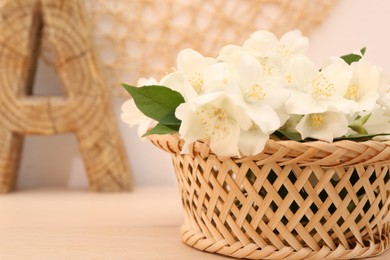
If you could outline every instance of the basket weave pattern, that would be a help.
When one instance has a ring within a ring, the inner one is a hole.
[[[342,141],[331,143],[320,142],[269,141],[263,153],[250,157],[239,158],[219,157],[210,152],[207,142],[197,142],[189,146],[189,154],[180,154],[183,143],[174,134],[163,136],[151,136],[150,140],[158,147],[171,153],[182,197],[186,220],[182,228],[182,239],[188,245],[198,249],[239,258],[260,259],[345,259],[369,257],[383,253],[389,246],[390,228],[389,224],[390,164],[390,142],[368,141],[364,142]]]

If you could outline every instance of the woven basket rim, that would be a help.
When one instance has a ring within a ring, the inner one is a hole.
[[[211,151],[208,140],[204,140],[196,141],[188,145],[188,154],[191,156],[199,156],[203,158],[214,156],[223,161],[225,159],[233,159],[238,163],[246,161],[256,161],[257,164],[264,164],[273,161],[279,162],[283,165],[287,164],[296,163],[303,166],[315,164],[327,167],[356,165],[357,164],[390,163],[390,140],[367,140],[363,141],[345,140],[340,140],[333,142],[329,142],[318,140],[301,142],[292,140],[279,140],[269,139],[263,151],[255,155],[250,156],[232,157],[227,157],[219,156]],[[173,155],[180,155],[184,146],[184,142],[176,132],[175,134],[159,135],[151,135],[147,137],[154,145]]]

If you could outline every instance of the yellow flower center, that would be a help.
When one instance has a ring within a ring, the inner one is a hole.
[[[331,97],[336,92],[336,88],[335,88],[333,83],[331,82],[321,74],[319,74],[316,78],[312,80],[312,84],[313,92],[312,94],[314,98],[318,98]]]
[[[322,115],[320,114],[311,114],[310,117],[311,124],[315,127],[317,127],[317,128],[322,126],[324,119]]]
[[[289,74],[286,76],[286,80],[288,84],[291,84],[292,82],[292,76],[293,75]]]
[[[222,120],[226,117],[226,115],[225,111],[221,108],[214,108],[213,110],[214,116],[217,120],[221,121]]]
[[[359,89],[357,85],[356,84],[352,84],[350,85],[349,86],[347,90],[346,97],[346,98],[351,100],[358,101],[360,98]]]
[[[225,135],[229,134],[229,126],[228,126],[231,120],[231,119],[224,109],[220,107],[209,106],[205,106],[196,112],[197,114],[200,118],[201,123],[203,126],[208,136]]]
[[[226,86],[229,82],[228,78],[224,77],[226,78],[223,78],[223,82]]]
[[[252,86],[249,91],[245,94],[245,100],[249,102],[254,102],[258,101],[263,100],[266,95],[264,92],[263,87],[262,87],[257,84],[253,86]]]
[[[262,68],[264,75],[268,75],[269,76],[273,75],[274,71],[274,67],[272,66],[270,66],[270,64],[268,60],[268,57],[262,57],[264,58],[260,58],[260,63],[262,66]]]
[[[279,54],[286,57],[286,56],[290,56],[291,54],[291,52],[290,47],[289,49],[286,45],[282,44],[278,47],[277,51]]]
[[[189,81],[191,85],[198,94],[201,92],[204,84],[203,79],[200,73],[196,72],[190,79]]]

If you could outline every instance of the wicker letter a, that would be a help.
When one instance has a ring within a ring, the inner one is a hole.
[[[131,189],[131,178],[119,133],[117,128],[110,97],[99,70],[93,50],[82,1],[74,0],[59,1],[55,0],[2,0],[0,4],[0,193],[8,192],[14,188],[24,135],[47,135],[61,133],[72,132],[76,134],[83,159],[88,175],[90,191],[125,191]],[[56,71],[67,94],[67,98],[59,97],[45,97],[31,96],[34,74],[40,46],[41,37],[52,51]]]

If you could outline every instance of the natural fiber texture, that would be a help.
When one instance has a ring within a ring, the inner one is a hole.
[[[260,259],[345,259],[369,257],[383,253],[390,245],[390,202],[389,198],[390,188],[390,155],[389,150],[390,142],[368,141],[364,142],[342,141],[331,143],[320,142],[269,141],[265,151],[255,156],[244,158],[219,157],[210,152],[207,142],[197,142],[189,147],[190,154],[180,154],[183,143],[176,135],[155,136],[150,136],[151,141],[160,148],[172,154],[175,169],[181,192],[186,219],[182,229],[182,239],[188,245],[198,249],[239,258]]]
[[[104,62],[104,66],[107,77],[118,91],[120,81],[135,84],[140,77],[154,77],[159,78],[166,74],[174,65],[178,51],[185,48],[192,48],[207,56],[216,56],[218,49],[229,43],[241,44],[253,32],[260,29],[266,29],[274,32],[279,36],[283,33],[292,29],[300,29],[306,36],[322,22],[337,1],[338,0],[319,0],[315,1],[301,0],[211,0],[207,1],[197,0],[163,0],[159,1],[147,0],[130,1],[126,0],[85,0],[91,12],[97,47]]]
[[[116,126],[115,117],[111,102],[111,98],[102,77],[94,51],[89,29],[86,23],[85,10],[82,1],[78,0],[59,1],[55,0],[1,0],[0,5],[0,188],[0,193],[9,191],[14,188],[22,146],[23,136],[32,134],[45,135],[74,132],[77,136],[81,154],[88,174],[90,189],[94,191],[122,191],[131,189],[131,178],[119,132]],[[33,80],[42,37],[52,54],[54,66],[68,97],[42,96],[32,96]]]

